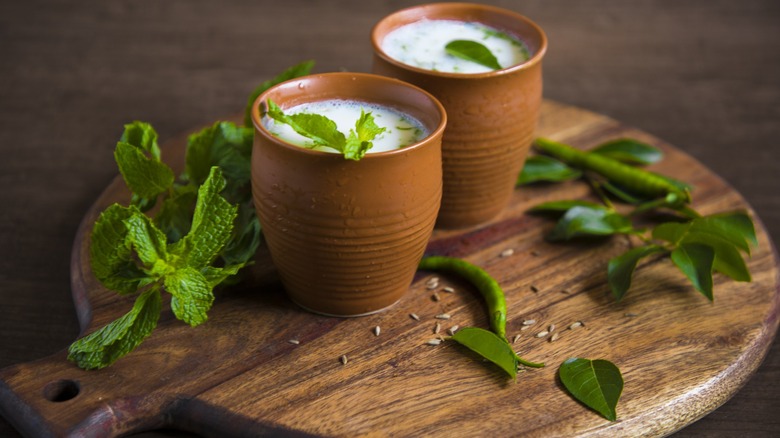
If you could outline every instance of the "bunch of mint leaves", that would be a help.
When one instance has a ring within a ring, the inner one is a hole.
[[[309,74],[313,66],[313,61],[307,61],[289,68],[274,78],[260,84],[249,97],[245,112],[244,126],[225,121],[220,121],[188,137],[184,172],[177,180],[172,169],[162,161],[156,132],[150,124],[136,121],[126,126],[114,153],[119,170],[132,195],[129,207],[114,203],[101,213],[91,231],[90,262],[93,274],[103,286],[122,295],[137,295],[131,311],[116,320],[70,344],[68,358],[84,369],[99,369],[110,365],[134,349],[151,334],[159,319],[163,303],[162,292],[171,294],[170,308],[176,318],[192,326],[203,324],[214,301],[214,288],[221,284],[237,280],[238,271],[250,263],[262,239],[261,228],[252,205],[250,185],[250,160],[253,137],[251,110],[256,97],[271,86],[293,78]]]
[[[537,183],[556,183],[584,178],[593,188],[601,203],[577,199],[547,202],[533,207],[530,211],[552,214],[560,218],[546,238],[551,241],[602,238],[618,235],[632,236],[642,243],[609,260],[607,270],[609,286],[615,299],[621,300],[630,288],[637,264],[643,259],[651,256],[668,257],[697,290],[709,300],[713,300],[713,272],[719,272],[736,281],[748,282],[752,279],[742,254],[750,256],[751,248],[758,245],[753,222],[746,211],[731,211],[702,216],[691,207],[690,186],[659,174],[649,172],[639,167],[660,161],[664,154],[657,148],[633,139],[617,139],[597,146],[588,152],[577,152],[578,158],[576,164],[546,155],[536,155],[529,157],[518,179],[518,185]],[[674,219],[649,227],[636,227],[634,218],[662,212],[669,213]],[[657,185],[669,187],[667,194],[652,192],[655,198],[648,197],[647,181],[661,182]],[[580,154],[598,154],[600,173],[588,166]],[[545,139],[537,139],[537,147],[543,149],[546,144],[568,147]],[[628,206],[619,209],[612,201]]]

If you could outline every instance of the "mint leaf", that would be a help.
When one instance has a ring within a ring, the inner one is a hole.
[[[640,247],[634,248],[619,256],[610,259],[608,266],[608,280],[613,296],[619,301],[621,300],[630,287],[634,271],[638,262],[643,258],[655,253],[664,252],[663,248],[656,245],[649,245]]]
[[[93,369],[102,368],[110,365],[118,359],[134,349],[149,335],[156,326],[159,318],[161,307],[161,297],[158,289],[150,289],[143,293],[137,298],[133,307],[127,314],[96,331],[72,343],[69,349],[68,359],[75,362],[78,366],[84,369]]]
[[[610,362],[602,359],[592,360],[580,358],[569,358],[560,366],[558,374],[564,386],[573,397],[611,421],[617,421],[616,406],[623,389],[623,381],[621,373],[617,366]]]
[[[171,169],[165,164],[152,158],[147,157],[142,149],[131,144],[119,141],[117,144],[114,155],[120,171],[127,185],[133,193],[142,198],[153,198],[170,188],[174,180],[174,175]]]
[[[318,114],[302,113],[287,115],[283,112],[279,106],[272,101],[268,100],[268,110],[267,115],[276,121],[291,126],[294,131],[303,136],[312,140],[315,146],[325,146],[333,148],[340,152],[343,152],[346,141],[344,134],[338,131],[336,123],[327,117]]]
[[[533,212],[546,212],[563,213],[571,209],[571,208],[579,206],[594,209],[606,210],[606,208],[600,204],[588,201],[576,200],[562,200],[558,201],[552,201],[536,205],[529,210]]]
[[[161,155],[159,147],[157,142],[158,134],[150,124],[138,120],[124,126],[124,131],[120,139],[120,142],[128,143],[150,154],[155,161],[160,161]]]
[[[517,356],[508,343],[501,337],[490,331],[475,327],[466,327],[459,330],[453,335],[451,339],[468,348],[498,366],[509,375],[512,379],[516,379],[518,365]]]
[[[582,176],[582,172],[572,168],[560,161],[553,158],[542,155],[535,155],[527,158],[523,168],[517,180],[516,185],[522,185],[537,182],[559,182],[576,179]]]
[[[97,280],[107,288],[122,294],[128,294],[136,291],[141,281],[146,278],[146,274],[136,266],[130,244],[127,239],[128,233],[125,221],[138,210],[134,208],[126,208],[114,203],[103,211],[94,225],[91,233],[90,256],[91,269]]]
[[[589,152],[597,153],[627,164],[644,165],[655,163],[659,161],[663,158],[663,152],[658,148],[636,140],[624,138],[611,141],[601,144]]]
[[[185,178],[197,185],[203,184],[208,177],[212,166],[220,166],[227,183],[226,191],[232,194],[237,193],[243,186],[248,185],[251,175],[250,163],[253,135],[253,129],[236,125],[230,122],[216,122],[215,124],[189,136],[186,155]],[[244,198],[249,198],[249,189],[243,193]],[[234,202],[244,200],[235,195]]]
[[[361,108],[361,114],[355,126],[355,130],[350,130],[350,134],[343,149],[343,154],[346,159],[357,160],[361,159],[367,151],[371,149],[373,145],[372,141],[374,140],[376,136],[382,134],[386,129],[375,124],[373,115],[370,113],[365,113]]]
[[[190,266],[178,269],[164,278],[165,289],[173,296],[171,300],[171,309],[177,318],[191,326],[197,326],[207,320],[207,312],[211,308],[214,298],[211,285],[204,275],[196,269]]]
[[[713,300],[713,283],[712,276],[713,264],[715,253],[713,249],[706,245],[694,243],[683,243],[671,253],[671,257],[674,263],[690,280],[696,289],[711,301]]]
[[[166,244],[166,238],[163,232],[158,229],[153,223],[151,219],[140,211],[136,210],[125,222],[128,232],[128,240],[135,249],[139,259],[148,266],[152,266],[158,261],[164,261],[168,259]]]
[[[480,64],[491,69],[498,70],[502,68],[494,54],[484,45],[475,41],[467,40],[454,40],[445,45],[445,52],[456,57]]]
[[[219,167],[213,167],[208,178],[198,190],[198,197],[191,228],[187,235],[171,247],[170,251],[181,257],[184,265],[196,268],[200,268],[210,264],[215,259],[230,237],[233,225],[233,221],[237,213],[237,208],[224,199],[219,193],[224,188],[226,184]]]
[[[246,202],[238,205],[238,211],[230,238],[222,250],[222,258],[226,265],[242,264],[250,261],[254,256],[261,242],[263,237],[261,229],[261,225],[257,216],[252,202]]]
[[[212,289],[227,279],[237,274],[242,267],[246,266],[246,263],[240,263],[226,266],[222,268],[207,266],[200,271],[206,280],[210,288]]]
[[[249,96],[245,110],[244,125],[250,128],[253,126],[251,114],[252,108],[257,97],[269,88],[282,82],[309,74],[314,65],[314,61],[309,60],[290,67],[283,72],[272,79],[265,81],[252,92]]]
[[[154,218],[155,224],[166,234],[168,242],[176,242],[189,232],[192,222],[192,218],[197,198],[197,188],[192,185],[175,185],[171,194],[165,198],[159,211]]]
[[[548,239],[552,241],[569,240],[575,237],[586,236],[603,236],[622,233],[627,233],[633,230],[632,224],[628,218],[617,213],[603,208],[594,208],[582,206],[575,206],[566,212],[556,225],[552,232],[548,235]]]

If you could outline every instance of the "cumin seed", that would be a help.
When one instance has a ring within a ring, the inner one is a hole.
[[[292,339],[288,340],[288,343],[296,345],[299,345],[300,343],[300,341],[296,339]]]
[[[546,336],[550,333],[547,331],[542,331],[536,334],[537,339],[538,338],[541,338]]]
[[[524,325],[519,329],[522,331],[526,330],[531,328],[531,326],[529,325]]]
[[[445,313],[434,316],[437,319],[444,320],[448,320],[452,317],[449,314]]]
[[[548,332],[552,333],[555,329],[556,328],[555,324],[550,324],[548,328]]]
[[[455,291],[452,287],[446,286],[448,287],[444,287],[442,290],[447,293],[454,293]]]
[[[573,323],[568,327],[571,330],[573,330],[582,326],[583,325],[581,321],[577,321]]]
[[[342,355],[340,358],[340,363],[341,361],[342,365],[346,365],[348,361],[347,355]]]
[[[530,320],[524,320],[521,325],[528,326],[532,325],[536,323],[536,320],[532,319],[528,319]]]
[[[414,313],[410,313],[409,316],[413,319],[417,321],[420,321],[420,319],[418,315]]]
[[[557,340],[559,338],[559,334],[557,331],[556,333],[552,333],[554,334],[549,338],[549,342],[553,342]]]
[[[511,248],[507,249],[506,249],[500,253],[500,257],[504,258],[507,257],[511,256],[514,254],[514,250]]]
[[[520,334],[516,334],[513,338],[512,342],[513,344],[517,342],[520,338]]]
[[[459,328],[459,326],[457,325],[455,325],[453,326],[447,330],[450,336],[453,336],[455,333]]]
[[[438,293],[434,292],[431,298],[436,302],[440,301],[440,295],[439,297]]]
[[[442,341],[440,340],[442,339],[431,339],[426,342],[427,345],[437,346],[435,345],[440,345]]]
[[[433,332],[434,334],[438,334],[440,331],[441,327],[440,323],[437,322],[434,327]]]
[[[373,332],[375,336],[379,336],[381,332],[381,330],[380,326],[375,326],[373,330]]]

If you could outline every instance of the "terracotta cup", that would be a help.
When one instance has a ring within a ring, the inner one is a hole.
[[[465,3],[438,3],[417,6],[401,10],[385,17],[374,26],[371,37],[374,50],[373,73],[397,78],[416,85],[428,91],[439,99],[447,111],[448,122],[443,141],[444,191],[437,227],[458,228],[472,226],[494,218],[507,206],[533,137],[542,97],[542,81],[541,62],[547,48],[547,39],[542,29],[527,18],[514,12],[490,6]],[[422,69],[402,63],[388,56],[382,49],[382,41],[388,33],[399,27],[423,19],[442,19],[482,23],[517,37],[526,44],[531,55],[530,59],[521,64],[490,72],[471,74],[448,73]]]
[[[379,311],[397,302],[408,289],[433,229],[440,204],[442,189],[441,158],[441,140],[446,122],[446,112],[435,98],[421,89],[394,79],[370,74],[328,73],[295,79],[271,88],[259,96],[252,112],[255,134],[251,164],[253,199],[273,261],[289,296],[302,307],[318,313],[337,316],[358,316]],[[419,120],[430,134],[418,143],[396,150],[366,154],[360,161],[347,160],[340,154],[312,150],[289,144],[270,133],[261,122],[269,98],[283,109],[307,102],[333,99],[356,100],[388,106]]]

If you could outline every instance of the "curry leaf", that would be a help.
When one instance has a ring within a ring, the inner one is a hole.
[[[564,163],[553,158],[542,155],[534,155],[526,159],[524,166],[517,180],[516,185],[522,185],[537,182],[558,182],[576,179],[583,175],[581,171],[570,167]]]
[[[495,56],[489,49],[482,44],[475,41],[467,40],[455,40],[448,43],[445,47],[446,53],[456,57],[480,64],[491,69],[498,70],[502,68]]]
[[[466,327],[459,330],[453,335],[451,339],[468,348],[498,366],[514,379],[516,379],[518,363],[517,356],[508,343],[503,339],[494,333],[490,331],[476,327]]]
[[[713,293],[712,289],[713,285],[712,274],[715,253],[713,249],[706,245],[694,243],[684,243],[677,247],[671,254],[671,259],[675,264],[689,279],[697,290],[707,297],[711,302],[713,299]]]
[[[603,208],[594,208],[582,206],[575,206],[566,212],[556,225],[552,232],[548,235],[548,239],[552,241],[569,240],[575,237],[584,236],[603,236],[622,233],[627,233],[633,230],[630,220],[626,217],[615,212],[610,211]]]
[[[608,282],[614,297],[620,301],[630,287],[633,274],[637,264],[641,259],[650,255],[665,251],[662,247],[655,245],[648,245],[634,248],[625,253],[610,260],[608,266]]]
[[[558,374],[564,386],[573,397],[611,421],[617,421],[616,407],[623,388],[623,380],[620,370],[612,362],[601,359],[592,360],[581,358],[569,358],[560,366]]]

